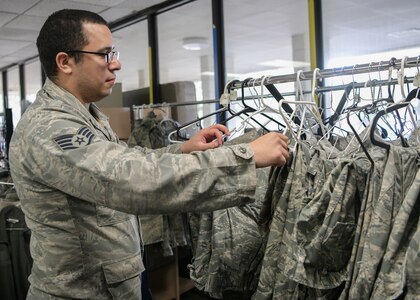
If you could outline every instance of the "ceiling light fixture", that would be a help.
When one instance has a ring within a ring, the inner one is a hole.
[[[188,37],[183,39],[182,46],[184,49],[194,51],[202,50],[208,48],[209,45],[208,44],[207,38],[203,37]]]
[[[420,29],[418,28],[411,28],[409,29],[398,31],[388,33],[387,36],[394,38],[406,38],[420,35]]]

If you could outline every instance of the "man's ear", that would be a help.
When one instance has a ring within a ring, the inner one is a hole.
[[[71,74],[73,66],[74,60],[70,58],[68,54],[64,52],[59,52],[56,56],[56,62],[58,70],[68,75]]]

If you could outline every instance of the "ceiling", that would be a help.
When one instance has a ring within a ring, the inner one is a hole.
[[[237,74],[252,74],[256,72],[270,72],[275,75],[290,62],[309,61],[309,30],[307,14],[307,0],[224,0],[226,56],[227,72]],[[416,17],[420,14],[419,0],[406,0],[402,1],[388,0],[322,0],[324,34],[324,52],[327,62],[329,57],[344,57],[419,47],[420,43],[420,26]],[[35,41],[42,25],[51,13],[62,8],[74,8],[90,10],[98,13],[109,22],[164,1],[153,0],[3,0],[0,3],[0,69],[37,55]],[[211,0],[198,0],[158,16],[159,52],[161,82],[177,80],[197,80],[206,68],[213,70],[213,51],[211,45],[212,35]],[[147,25],[143,22],[135,29],[127,28],[114,32],[115,44],[121,49],[123,68],[119,80],[125,83],[128,87],[137,85],[140,72],[148,82],[147,37]],[[182,38],[198,35],[206,37],[210,40],[210,47],[201,51],[191,52],[182,49]],[[280,65],[270,64],[277,61]],[[304,38],[299,43],[299,36]]]
[[[37,55],[37,51],[35,43],[39,31],[49,15],[58,10],[66,8],[90,10],[99,14],[109,22],[111,22],[135,12],[159,3],[165,1],[159,0],[79,0],[2,0],[0,3],[0,69],[11,64],[19,62],[26,59]]]

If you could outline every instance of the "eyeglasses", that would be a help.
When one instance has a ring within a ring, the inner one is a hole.
[[[96,52],[80,50],[68,50],[64,52],[71,53],[78,53],[93,54],[97,55],[104,56],[106,61],[108,64],[114,60],[114,59],[119,60],[119,51],[115,51],[113,50],[109,52],[105,53],[101,52]]]

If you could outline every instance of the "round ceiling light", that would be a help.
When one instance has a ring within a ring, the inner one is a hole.
[[[207,38],[201,37],[188,37],[183,39],[182,47],[187,50],[196,51],[208,48],[209,45],[208,44]]]

